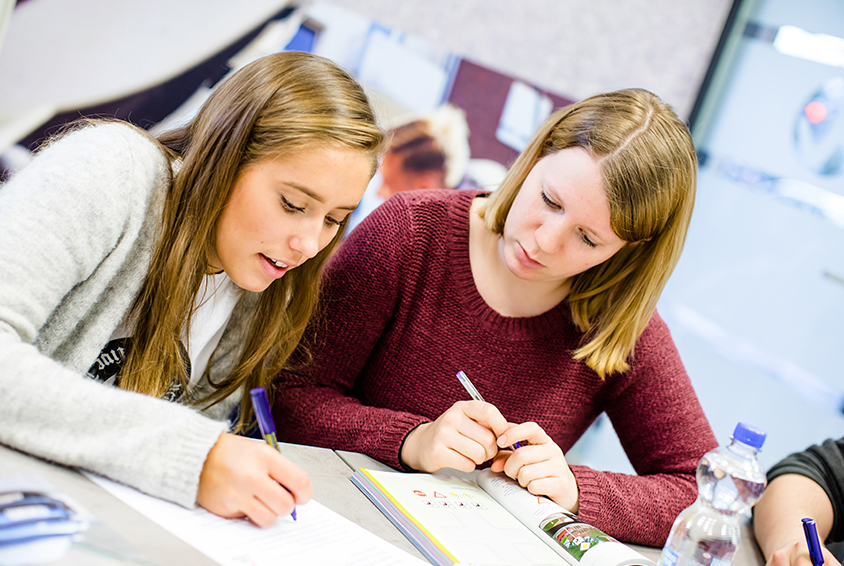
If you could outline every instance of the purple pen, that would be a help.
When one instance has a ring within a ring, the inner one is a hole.
[[[810,518],[803,518],[802,520],[804,532],[808,546],[810,558],[813,566],[821,566],[824,562],[823,554],[817,531],[816,524],[814,520]]]
[[[461,383],[470,395],[473,400],[484,402],[483,398],[477,390],[464,372],[461,369],[456,375]],[[510,446],[511,451],[522,447],[522,443],[516,442]]]
[[[253,407],[262,436],[267,443],[275,449],[280,452],[276,435],[276,430],[265,388],[254,388],[250,392]],[[295,506],[291,514],[291,516],[295,522],[297,519]],[[289,489],[285,488],[288,492],[292,494]]]

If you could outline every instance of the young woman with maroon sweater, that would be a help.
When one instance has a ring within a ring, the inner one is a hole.
[[[696,498],[695,470],[701,455],[717,445],[666,326],[655,310],[656,302],[681,253],[693,206],[696,178],[696,155],[688,130],[667,105],[647,91],[632,89],[594,96],[557,112],[541,127],[494,194],[470,191],[415,191],[397,195],[369,216],[349,237],[325,270],[321,314],[310,326],[289,370],[280,374],[273,408],[282,440],[365,453],[398,469],[433,472],[445,467],[468,471],[489,461],[535,494],[546,495],[617,539],[662,546],[675,516]],[[637,476],[567,465],[564,454],[603,411],[609,416]],[[454,373],[464,369],[487,402],[470,401]],[[518,440],[530,443],[514,451],[506,448]]]

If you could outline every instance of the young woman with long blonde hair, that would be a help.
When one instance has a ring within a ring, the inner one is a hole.
[[[693,206],[698,162],[689,132],[668,105],[646,90],[631,89],[594,96],[555,112],[537,132],[496,191],[416,191],[396,195],[355,229],[325,271],[324,309],[302,339],[315,363],[282,371],[276,394],[276,420],[285,440],[365,453],[397,468],[432,472],[445,467],[468,471],[485,463],[514,477],[533,494],[546,495],[619,540],[662,546],[675,516],[696,497],[695,469],[701,456],[716,443],[666,326],[655,311],[656,302],[681,253]],[[609,416],[638,477],[568,465],[564,455],[603,411]],[[471,401],[455,375],[463,369],[487,402]],[[506,447],[525,440],[529,444],[511,451]]]
[[[92,471],[185,506],[201,505],[222,516],[246,516],[263,526],[310,498],[310,483],[304,472],[266,445],[234,434],[252,419],[248,390],[269,385],[297,344],[317,301],[320,269],[342,238],[347,215],[355,208],[375,170],[384,138],[361,87],[343,70],[325,59],[302,53],[279,53],[252,62],[219,86],[189,125],[155,138],[125,123],[96,122],[79,125],[41,150],[33,161],[0,190],[0,442],[28,453]],[[226,421],[239,403],[239,422]]]

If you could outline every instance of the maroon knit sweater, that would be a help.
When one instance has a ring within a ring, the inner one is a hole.
[[[603,472],[580,466],[571,466],[580,490],[580,518],[621,540],[655,546],[663,545],[676,515],[696,498],[695,470],[700,457],[717,444],[664,322],[655,314],[636,345],[630,372],[601,380],[593,370],[571,357],[583,337],[573,324],[566,302],[539,316],[524,318],[503,317],[488,306],[477,291],[471,272],[468,241],[469,210],[475,191],[434,191],[403,192],[385,203],[354,230],[326,268],[322,315],[315,318],[294,360],[303,361],[306,348],[314,359],[300,371],[281,373],[273,407],[280,440],[364,453],[400,469],[399,451],[406,435],[417,425],[434,420],[457,401],[469,398],[454,374],[464,369],[486,401],[496,405],[509,422],[535,421],[566,452],[602,412],[607,413],[638,476]]]

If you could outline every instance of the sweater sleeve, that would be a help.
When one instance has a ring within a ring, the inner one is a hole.
[[[593,470],[582,466],[572,466],[580,491],[580,518],[621,540],[652,546],[662,546],[677,515],[697,497],[696,468],[702,456],[718,444],[704,414],[666,326],[656,312],[637,344],[631,371],[623,376],[609,376],[605,409],[637,476]]]
[[[68,343],[88,335],[82,327],[95,321],[120,320],[124,312],[102,313],[113,306],[90,297],[105,297],[119,283],[101,276],[115,265],[116,250],[131,237],[126,227],[153,211],[154,196],[169,177],[167,159],[152,141],[124,125],[113,124],[82,129],[68,135],[41,152],[32,163],[0,188],[0,415],[0,443],[64,465],[84,468],[185,506],[194,506],[199,476],[207,453],[228,425],[206,418],[190,408],[106,386],[85,377],[82,360],[58,362],[62,355],[46,355],[41,341],[46,323],[66,327],[67,341],[53,346],[56,352],[94,351],[90,365],[103,344]],[[142,262],[145,258],[129,258],[125,263]],[[107,338],[113,328],[98,331]]]
[[[828,542],[839,542],[844,541],[844,438],[835,441],[831,439],[826,440],[820,445],[814,445],[802,452],[792,454],[772,467],[767,474],[769,482],[782,475],[789,474],[795,474],[807,477],[822,487],[826,493],[832,505],[833,511],[833,523]]]
[[[399,198],[392,198],[373,212],[351,233],[327,266],[323,279],[322,303],[292,360],[299,368],[279,374],[274,403],[274,413],[280,440],[364,453],[397,468],[401,468],[399,456],[401,445],[408,432],[428,419],[411,413],[364,405],[355,396],[356,382],[385,329],[389,325],[403,281],[402,276],[413,256],[413,221],[406,202]]]

